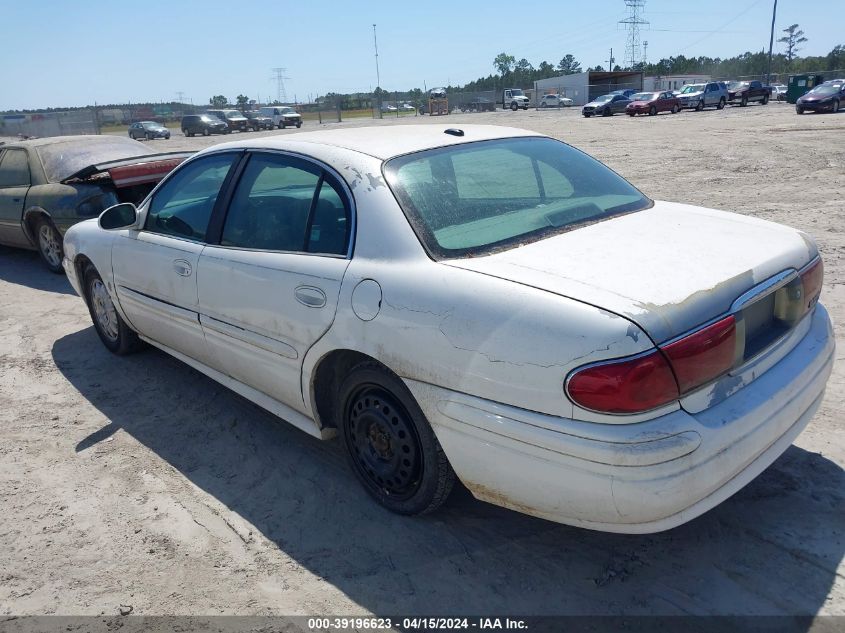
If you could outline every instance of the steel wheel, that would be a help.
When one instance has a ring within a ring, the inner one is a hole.
[[[92,281],[90,289],[92,309],[102,334],[111,341],[116,343],[118,339],[119,333],[118,316],[113,303],[101,279],[97,278]]]
[[[39,252],[47,265],[53,272],[60,272],[62,269],[63,250],[62,245],[62,238],[51,224],[47,220],[42,220],[38,226],[37,231]]]
[[[419,439],[411,417],[401,404],[389,393],[379,386],[370,384],[361,386],[349,400],[346,413],[353,459],[357,471],[364,481],[374,492],[383,494],[398,501],[412,497],[419,487],[423,470]]]

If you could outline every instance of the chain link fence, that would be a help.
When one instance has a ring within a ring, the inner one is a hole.
[[[25,138],[88,134],[98,134],[100,131],[94,109],[63,112],[36,113],[26,114],[10,114],[0,115],[0,136]]]

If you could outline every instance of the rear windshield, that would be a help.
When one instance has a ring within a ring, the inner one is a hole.
[[[36,150],[43,165],[47,179],[51,182],[59,182],[75,174],[86,167],[110,161],[152,154],[156,152],[135,141],[128,138],[104,135],[95,139],[72,139],[37,147]]]
[[[561,142],[546,138],[519,138],[478,142],[420,152],[392,159],[385,164],[385,175],[402,208],[430,255],[438,259],[483,255],[540,239],[616,215],[650,207],[652,202],[614,172],[589,156]]]

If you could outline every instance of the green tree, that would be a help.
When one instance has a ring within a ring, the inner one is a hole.
[[[800,50],[799,45],[808,41],[804,34],[803,30],[800,30],[798,24],[793,24],[782,31],[788,34],[778,39],[778,42],[786,44],[786,58],[788,67],[791,64],[797,53]]]
[[[229,103],[226,97],[222,95],[214,95],[209,101],[210,105],[216,108],[220,108],[224,107]]]
[[[502,52],[494,58],[493,64],[501,76],[504,76],[510,73],[514,66],[516,61],[514,56]]]
[[[564,75],[576,74],[582,72],[581,64],[576,60],[572,54],[567,54],[558,62],[557,70]]]
[[[243,112],[246,110],[249,103],[249,97],[248,97],[240,93],[236,98],[236,103],[238,108]]]

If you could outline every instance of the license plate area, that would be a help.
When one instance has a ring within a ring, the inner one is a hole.
[[[801,282],[797,275],[793,274],[785,278],[778,284],[752,299],[735,312],[737,324],[737,366],[744,365],[763,353],[791,331],[800,321],[805,312],[803,304]]]

